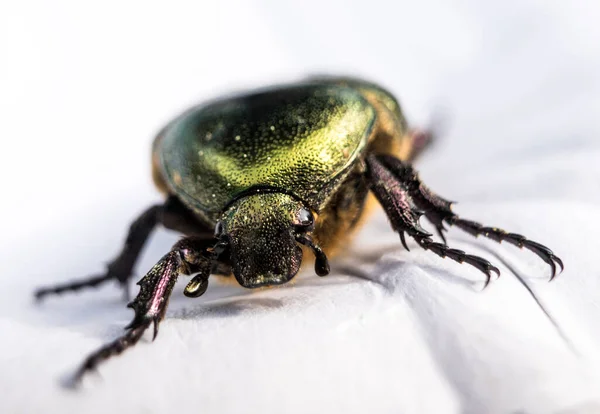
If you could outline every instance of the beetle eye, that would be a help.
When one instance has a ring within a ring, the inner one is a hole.
[[[221,221],[217,221],[215,228],[215,231],[214,236],[218,238],[219,237],[223,234],[223,225]]]
[[[295,225],[301,227],[309,227],[313,225],[314,223],[314,219],[312,214],[309,210],[305,208],[301,208],[298,213],[296,217]]]

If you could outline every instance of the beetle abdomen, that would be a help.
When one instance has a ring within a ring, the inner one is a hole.
[[[317,210],[322,189],[354,161],[358,152],[365,146],[376,117],[374,109],[355,89],[337,85],[305,84],[285,87],[219,101],[192,109],[173,121],[166,129],[155,149],[159,158],[162,173],[172,191],[180,196],[185,203],[208,218],[216,214],[239,193],[255,186],[264,186],[280,188],[301,198]]]

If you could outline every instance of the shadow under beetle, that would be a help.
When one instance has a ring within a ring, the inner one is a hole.
[[[140,292],[129,305],[136,312],[124,335],[89,355],[75,375],[76,381],[104,360],[137,343],[145,330],[153,323],[156,338],[159,323],[164,317],[170,295],[178,275],[194,275],[183,292],[190,297],[199,297],[206,291],[210,274],[233,275],[241,286],[249,288],[287,283],[299,272],[304,253],[313,251],[315,273],[322,277],[330,273],[327,255],[331,256],[359,226],[373,195],[384,209],[394,230],[407,250],[405,233],[423,248],[441,257],[474,266],[485,274],[489,283],[492,271],[499,275],[499,270],[485,259],[448,247],[443,233],[445,224],[455,226],[474,236],[483,236],[530,250],[551,266],[552,279],[562,262],[550,249],[523,236],[460,218],[451,211],[451,202],[439,197],[421,182],[410,163],[430,142],[431,134],[410,132],[396,98],[379,86],[356,78],[313,78],[300,83],[275,87],[194,107],[170,122],[157,136],[153,145],[153,179],[166,198],[164,203],[150,207],[132,224],[122,251],[109,265],[104,275],[60,286],[38,289],[36,298],[116,280],[126,287],[136,260],[150,233],[158,224],[186,235],[139,280]],[[422,214],[432,223],[444,243],[437,242],[418,223]]]

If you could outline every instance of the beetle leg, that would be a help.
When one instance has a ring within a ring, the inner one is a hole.
[[[118,256],[108,264],[106,273],[101,275],[60,285],[40,288],[35,292],[35,297],[39,300],[50,294],[60,294],[67,291],[77,291],[86,287],[95,287],[109,280],[117,280],[121,285],[125,286],[130,276],[133,267],[145,242],[156,225],[158,221],[159,212],[162,210],[163,205],[154,205],[142,213],[131,225],[124,247]]]
[[[409,135],[412,143],[411,148],[410,154],[408,156],[408,161],[410,162],[416,158],[427,148],[435,141],[436,137],[435,131],[431,129],[417,129],[409,131]]]
[[[161,205],[154,205],[141,214],[131,225],[124,245],[119,255],[108,264],[106,273],[89,278],[60,285],[40,288],[35,293],[35,297],[39,300],[50,294],[60,294],[67,291],[76,291],[88,287],[94,287],[111,280],[117,280],[125,290],[125,294],[128,298],[128,282],[132,275],[132,270],[140,255],[141,251],[154,228],[160,223],[167,228],[186,234],[200,234],[204,233],[212,237],[212,229],[207,228],[196,220],[190,212],[175,197],[171,197]]]
[[[405,183],[397,178],[376,156],[368,156],[367,161],[367,175],[372,190],[377,198],[384,208],[394,230],[400,234],[402,240],[405,232],[417,241],[421,247],[434,253],[443,258],[447,257],[459,263],[467,263],[483,272],[487,276],[486,287],[491,279],[491,272],[500,274],[499,270],[488,261],[480,257],[467,254],[460,250],[450,248],[444,244],[431,241],[431,234],[425,231],[419,224],[419,218],[423,213],[417,207]]]
[[[87,372],[95,369],[99,363],[121,353],[138,342],[145,330],[154,324],[153,340],[157,337],[159,323],[164,317],[171,293],[179,274],[189,275],[198,273],[186,287],[186,296],[199,296],[205,292],[208,285],[208,279],[215,255],[209,247],[215,242],[206,239],[189,237],[182,240],[174,245],[170,252],[161,258],[138,283],[140,287],[139,293],[133,301],[127,305],[135,311],[133,321],[126,327],[127,331],[124,335],[112,342],[105,345],[87,357],[74,376],[74,384],[78,383]]]
[[[505,241],[518,247],[527,249],[533,252],[551,267],[551,280],[555,277],[558,265],[563,271],[564,267],[562,260],[558,257],[548,248],[521,235],[513,233],[494,227],[485,226],[479,223],[461,218],[452,212],[451,207],[453,203],[437,195],[421,182],[417,172],[409,165],[394,157],[386,155],[381,155],[376,158],[404,184],[417,207],[425,212],[427,219],[431,221],[444,241],[445,241],[442,231],[445,231],[444,223],[455,226],[476,237],[482,235],[499,243]]]
[[[443,232],[448,230],[444,227],[443,218],[438,212],[445,211],[450,211],[450,205],[453,203],[437,196],[428,201],[421,197],[419,190],[426,187],[420,181],[416,172],[410,164],[405,163],[393,156],[381,155],[376,157],[388,170],[404,184],[412,199],[416,206],[423,211],[426,217],[434,226],[438,234],[446,245],[446,239]]]

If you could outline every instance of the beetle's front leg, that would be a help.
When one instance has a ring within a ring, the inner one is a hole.
[[[197,238],[186,238],[175,244],[169,253],[162,257],[138,283],[140,290],[137,296],[128,306],[134,309],[135,313],[133,321],[126,327],[127,331],[124,335],[88,356],[75,375],[75,382],[79,381],[85,373],[96,368],[99,363],[113,356],[121,353],[126,349],[136,344],[149,326],[154,323],[154,339],[158,332],[158,325],[164,317],[167,307],[168,301],[179,274],[189,275],[198,273],[187,286],[185,292],[187,296],[197,297],[204,293],[208,285],[208,280],[215,255],[214,250],[210,248],[216,242]]]

